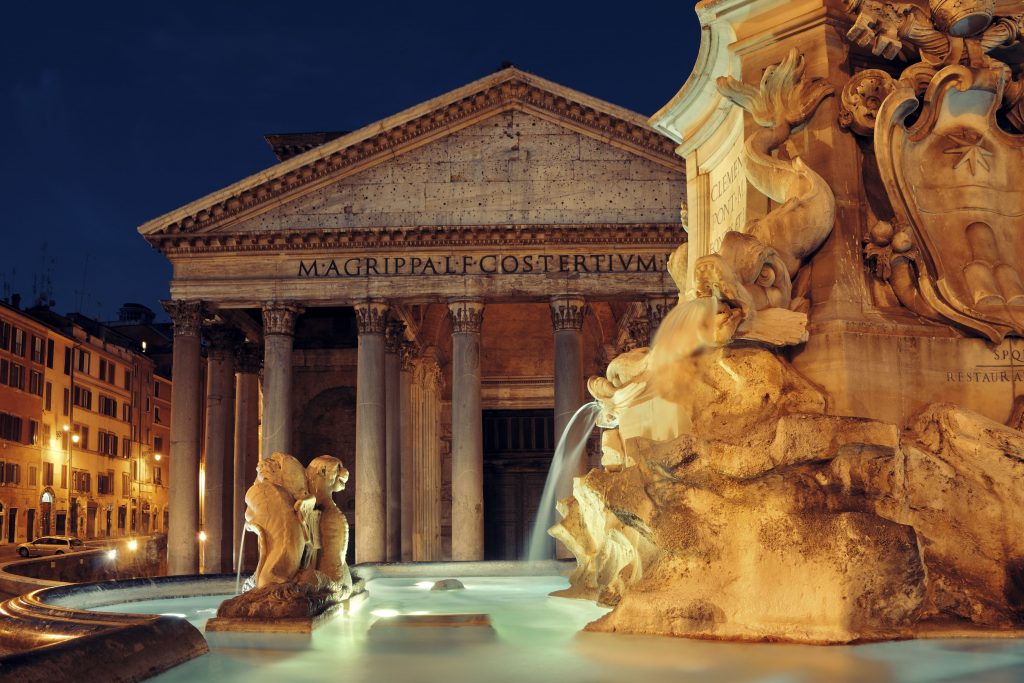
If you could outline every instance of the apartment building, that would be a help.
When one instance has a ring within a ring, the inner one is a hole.
[[[155,363],[135,340],[106,325],[75,314],[61,316],[42,306],[23,311],[15,303],[0,303],[0,381],[6,368],[6,381],[0,382],[0,454],[4,464],[0,498],[4,517],[1,543],[15,543],[43,534],[68,534],[90,539],[159,531],[166,529],[167,493],[169,403],[156,397],[158,391],[169,397],[170,380],[156,376]]]

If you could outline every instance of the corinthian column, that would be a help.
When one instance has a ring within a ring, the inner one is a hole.
[[[482,560],[484,556],[483,464],[482,439],[480,341],[484,304],[478,301],[456,301],[449,304],[452,332],[452,556],[453,560]]]
[[[355,521],[355,557],[357,563],[385,561],[387,557],[386,538],[387,513],[385,496],[386,486],[386,425],[384,347],[384,338],[388,305],[378,302],[367,302],[355,305],[358,330],[355,493],[356,502]]]
[[[225,570],[223,560],[230,555],[230,548],[226,547],[231,540],[230,517],[224,514],[225,508],[231,509],[232,498],[226,486],[226,474],[232,469],[227,464],[232,450],[234,407],[233,403],[234,353],[240,341],[238,332],[221,324],[205,328],[204,335],[208,341],[207,364],[205,481],[203,513],[203,526],[207,535],[203,568],[204,573],[220,573]]]
[[[295,323],[304,308],[295,304],[274,302],[265,305],[263,309],[264,343],[264,396],[261,458],[269,458],[275,452],[292,453],[292,427],[291,404],[292,380],[292,356]]]
[[[551,299],[550,307],[554,336],[554,428],[556,444],[561,440],[572,417],[583,403],[584,387],[582,352],[582,329],[586,311],[586,303],[582,298],[569,296],[558,296]],[[559,481],[556,496],[558,500],[568,497],[572,492],[572,476],[587,472],[589,463],[581,459],[576,471],[567,474]],[[560,546],[557,550],[557,557],[566,558],[573,556]],[[575,444],[567,440],[565,446],[570,447]],[[575,433],[570,438],[577,438]]]
[[[238,350],[236,360],[234,438],[232,552],[236,554],[233,569],[237,570],[240,562],[247,569],[255,569],[256,549],[255,539],[251,539],[244,557],[237,556],[244,532],[245,492],[255,480],[258,456],[259,382],[258,374],[261,362],[259,345],[245,342]]]
[[[401,423],[400,370],[401,362],[399,354],[404,337],[405,324],[399,321],[389,321],[386,328],[385,339],[385,410],[386,438],[385,465],[386,487],[386,559],[390,562],[401,561],[401,517],[402,513],[401,488],[402,471],[401,466]]]
[[[168,575],[197,574],[199,567],[198,529],[199,525],[199,454],[201,394],[199,329],[204,313],[203,302],[175,300],[162,303],[172,320],[174,332],[173,353],[173,382],[170,445],[168,552]]]

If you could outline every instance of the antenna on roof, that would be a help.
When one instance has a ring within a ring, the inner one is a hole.
[[[33,295],[36,306],[46,308],[53,305],[53,292],[52,275],[55,264],[53,257],[48,257],[48,245],[45,239],[42,245],[41,264],[41,270],[33,277]]]

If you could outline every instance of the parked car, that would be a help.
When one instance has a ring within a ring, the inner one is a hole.
[[[17,551],[21,557],[28,557],[32,555],[59,555],[83,549],[85,545],[79,538],[68,536],[45,536],[19,545]]]

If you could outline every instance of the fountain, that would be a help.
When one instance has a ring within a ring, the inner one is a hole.
[[[275,620],[299,619],[308,637],[300,642],[251,634],[161,675],[160,680],[319,680],[340,670],[356,680],[622,680],[641,672],[645,680],[749,680],[764,678],[840,681],[1012,680],[1024,672],[1024,406],[1020,338],[1024,336],[1024,195],[1017,180],[1024,168],[1023,8],[1011,0],[947,2],[708,0],[697,5],[705,40],[693,77],[651,123],[677,141],[690,170],[689,239],[668,261],[680,302],[662,321],[651,347],[625,351],[587,385],[595,400],[576,416],[602,428],[602,467],[575,479],[550,533],[577,557],[567,581],[558,562],[360,565],[353,578],[341,562],[348,528],[328,497],[346,480],[340,462],[318,459],[310,473],[283,454],[265,462],[249,496],[247,520],[260,537],[261,562],[247,593],[233,598],[234,577],[198,577],[53,589],[7,603],[7,618],[35,624],[35,661],[66,662],[74,655],[73,638],[88,623],[86,640],[126,651],[133,681],[205,652],[197,628],[272,631]],[[0,673],[33,671],[25,656],[0,660]],[[577,466],[564,446],[550,487]],[[328,620],[348,600],[357,609]]]

